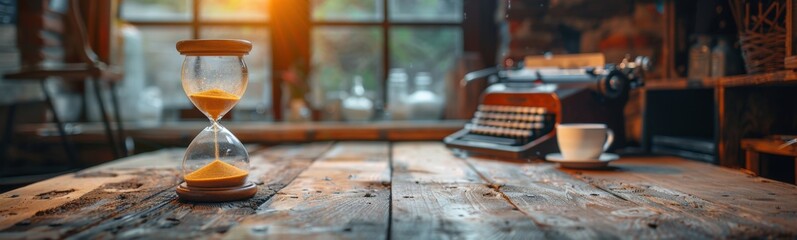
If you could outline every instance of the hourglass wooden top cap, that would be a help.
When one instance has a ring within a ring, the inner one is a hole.
[[[252,47],[252,43],[246,40],[232,39],[200,39],[196,40],[183,40],[176,43],[176,48],[182,55],[197,56],[242,56],[248,54]]]

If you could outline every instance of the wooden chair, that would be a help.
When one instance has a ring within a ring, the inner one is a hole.
[[[55,77],[65,81],[81,84],[88,78],[92,82],[94,94],[98,103],[108,143],[115,158],[127,156],[123,126],[120,117],[117,96],[115,92],[115,84],[122,79],[121,71],[110,67],[101,61],[90,46],[85,24],[80,14],[80,2],[76,0],[41,0],[29,1],[18,0],[18,6],[20,19],[18,25],[18,44],[22,57],[22,68],[17,72],[4,74],[4,79],[20,81],[38,81],[41,85],[47,105],[51,112],[69,161],[73,166],[77,165],[77,156],[61,119],[54,108],[51,95],[45,86],[48,79]],[[112,129],[111,121],[106,111],[106,104],[102,96],[101,84],[107,84],[110,91],[114,117],[116,122],[116,135]],[[7,129],[13,129],[13,113],[8,115]],[[62,48],[63,56],[59,57],[55,54],[51,54],[53,48]],[[88,4],[97,4],[93,1],[87,1]],[[6,138],[4,142],[10,142]]]

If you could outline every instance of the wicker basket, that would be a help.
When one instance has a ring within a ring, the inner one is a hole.
[[[739,34],[739,39],[747,73],[759,73],[781,70],[785,69],[784,60],[787,50],[787,17],[791,12],[791,0],[731,0],[731,7],[737,22]]]
[[[768,33],[764,34],[752,32],[753,33],[740,33],[739,39],[746,69],[748,73],[760,73],[780,70],[784,70],[784,59],[786,51],[786,31],[778,33]]]

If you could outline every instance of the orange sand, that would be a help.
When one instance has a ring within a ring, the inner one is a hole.
[[[189,97],[199,110],[206,113],[215,120],[227,113],[240,99],[240,96],[230,93],[220,89],[211,89],[206,91],[190,94]]]
[[[184,179],[189,186],[196,187],[231,187],[243,185],[249,173],[232,165],[218,160],[216,160],[184,176]]]

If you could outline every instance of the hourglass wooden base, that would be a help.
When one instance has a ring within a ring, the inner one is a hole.
[[[221,202],[241,200],[253,197],[257,191],[256,185],[251,182],[247,182],[240,186],[234,187],[191,187],[184,182],[175,189],[180,200],[192,202]]]

